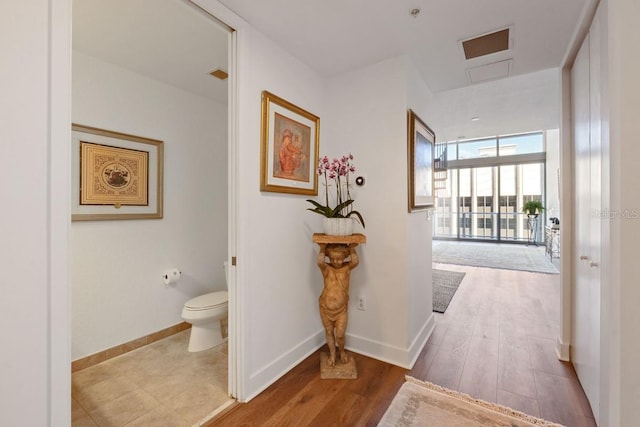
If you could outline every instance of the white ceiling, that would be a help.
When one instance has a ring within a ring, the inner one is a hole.
[[[219,0],[224,4],[298,58],[325,76],[331,76],[401,54],[407,54],[411,56],[430,89],[435,92],[468,85],[467,69],[511,59],[510,75],[518,75],[560,66],[562,60],[586,0],[306,0],[290,1],[278,0]],[[472,37],[511,26],[513,50],[467,61],[462,52],[460,41]],[[416,7],[421,10],[415,19],[409,12]]]
[[[73,48],[84,53],[195,94],[223,103],[227,103],[227,81],[219,80],[207,74],[217,68],[228,70],[228,30],[200,10],[181,0],[73,0]]]
[[[508,64],[509,77],[560,66],[584,6],[589,0],[250,0],[219,0],[224,4],[296,57],[324,76],[329,77],[402,54],[407,54],[412,58],[430,89],[437,92],[470,85],[469,74],[492,78],[491,69],[505,71],[501,64]],[[227,84],[207,75],[215,68],[227,69],[227,30],[184,0],[74,0],[73,46],[80,51],[192,92],[223,102],[227,100]],[[465,61],[459,41],[506,27],[511,27],[512,48],[507,51]],[[421,12],[414,18],[409,12],[418,7]]]

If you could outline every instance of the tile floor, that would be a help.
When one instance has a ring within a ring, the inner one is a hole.
[[[186,330],[162,340],[72,374],[72,427],[97,426],[149,426],[186,427],[196,425],[209,418],[216,409],[232,400],[227,396],[227,343],[205,351],[193,353],[187,351],[190,330]]]

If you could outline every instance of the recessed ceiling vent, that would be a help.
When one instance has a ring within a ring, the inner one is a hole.
[[[219,68],[215,70],[210,72],[209,74],[221,80],[224,80],[228,78],[228,73],[225,71]]]
[[[510,41],[510,27],[502,30],[461,41],[465,57],[467,60],[495,53],[508,50]]]

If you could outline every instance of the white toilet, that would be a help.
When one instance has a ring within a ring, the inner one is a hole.
[[[188,349],[191,352],[195,352],[205,350],[213,347],[223,342],[221,327],[221,320],[227,317],[228,311],[228,291],[218,291],[205,294],[194,298],[187,301],[184,305],[182,313],[182,318],[187,322],[192,324]],[[224,263],[225,277],[225,287],[227,284],[227,262]]]

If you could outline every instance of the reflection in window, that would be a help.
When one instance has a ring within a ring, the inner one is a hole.
[[[488,157],[495,157],[497,153],[496,139],[487,139],[483,140],[476,140],[468,142],[458,142],[458,160]]]
[[[447,159],[451,161],[469,159],[507,156],[538,153],[544,153],[544,137],[542,132],[505,136],[501,136],[463,141],[451,141],[447,143]]]
[[[457,158],[457,145],[455,142],[451,142],[447,144],[446,148],[446,152],[447,160],[456,160]]]
[[[535,153],[539,153],[544,151],[544,142],[542,133],[534,133],[532,134],[527,134],[508,136],[499,138],[499,156],[516,155]]]

